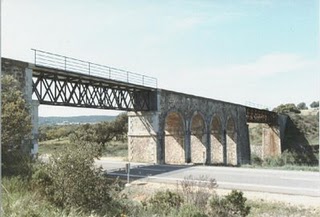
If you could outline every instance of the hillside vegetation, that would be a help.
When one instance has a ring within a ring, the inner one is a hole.
[[[301,143],[304,138],[308,141],[303,141],[303,143],[308,143],[308,145],[319,145],[319,110],[304,110],[299,113],[293,113],[291,112],[287,114],[292,121],[296,130],[291,129],[287,129],[287,133],[290,138],[291,143],[299,142]],[[263,124],[249,124],[250,136],[250,144],[255,145],[262,145],[262,134]]]
[[[263,130],[263,124],[249,124],[249,130],[252,160],[253,164],[276,167],[279,166],[294,169],[312,170],[316,171],[317,169],[319,154],[319,111],[318,107],[307,109],[305,103],[300,103],[296,106],[293,104],[287,104],[281,105],[274,109],[274,111],[288,116],[285,132],[285,136],[282,142],[282,156],[270,157],[266,159],[261,159],[262,136]],[[313,102],[312,106],[318,106],[317,102]]]
[[[63,117],[39,117],[39,124],[40,126],[45,125],[61,125],[80,124],[91,124],[106,121],[111,121],[115,120],[116,116],[112,116],[96,115],[92,115],[88,116],[83,116]]]
[[[126,142],[127,128],[127,117],[126,113],[122,113],[115,118],[111,121],[105,121],[93,124],[88,124],[54,125],[46,125],[40,126],[39,131],[39,154],[51,154],[62,151],[71,144],[77,141],[92,143],[98,143],[101,147],[101,152],[105,157],[105,155],[110,156],[112,153],[116,156],[127,157],[127,146]]]
[[[309,144],[310,145],[318,145],[319,143],[319,110],[313,110],[313,112],[303,112],[300,114],[293,113],[289,115],[291,119],[296,127],[304,136]]]

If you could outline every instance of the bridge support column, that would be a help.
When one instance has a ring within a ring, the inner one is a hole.
[[[191,131],[187,130],[185,133],[185,163],[190,163],[191,161]]]
[[[223,130],[223,136],[222,140],[223,148],[223,164],[226,165],[227,165],[227,134],[226,130]]]
[[[165,159],[164,152],[165,154],[164,147],[165,133],[163,131],[159,131],[157,135],[157,147],[156,152],[157,150],[157,156],[156,163],[159,164],[165,164]]]
[[[265,124],[263,128],[262,143],[262,158],[264,159],[267,157],[273,156],[277,156],[281,154],[281,146],[280,131],[279,126],[273,126]]]
[[[31,153],[34,157],[35,156],[38,154],[38,139],[39,135],[38,131],[39,125],[39,117],[38,113],[39,103],[37,100],[32,100],[31,109],[31,113],[32,131],[32,142]]]
[[[161,151],[161,146],[160,142],[162,141],[163,133],[159,132],[159,114],[156,112],[128,112],[128,160],[131,161],[138,162],[157,163],[161,163],[163,159],[161,155],[162,149]]]
[[[244,138],[242,150],[241,155],[240,164],[250,164],[251,162],[251,150],[249,138],[249,126],[246,122],[244,129],[244,134],[245,138]]]
[[[211,152],[212,154],[211,150],[212,146],[211,148],[211,133],[209,129],[207,129],[206,133],[205,137],[206,135],[206,160],[205,164],[208,165],[210,165],[213,161],[213,159],[211,157]]]
[[[30,110],[32,129],[31,146],[29,150],[28,151],[30,152],[32,156],[36,157],[38,153],[38,142],[39,134],[38,130],[39,126],[39,111],[38,113],[39,105],[39,101],[35,100],[32,100],[32,87],[33,89],[32,82],[32,76],[33,70],[29,68],[25,68],[25,87],[24,89],[26,101],[30,106]]]

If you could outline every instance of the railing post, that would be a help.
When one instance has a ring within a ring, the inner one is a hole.
[[[142,84],[144,87],[144,77],[146,76],[142,75]]]
[[[129,83],[129,72],[127,70],[127,83]]]
[[[89,70],[89,76],[90,74],[90,62],[88,62]]]
[[[111,79],[111,68],[109,66],[109,79]]]

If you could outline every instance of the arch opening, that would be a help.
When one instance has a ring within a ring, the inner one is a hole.
[[[172,164],[180,164],[185,162],[185,149],[184,140],[185,134],[183,118],[182,117],[179,113],[175,112],[172,112],[167,115],[165,122],[165,141],[164,139],[165,147],[165,163]]]
[[[205,163],[206,161],[206,136],[205,123],[203,118],[199,113],[195,115],[194,115],[191,122],[191,138],[190,142],[191,148],[191,162],[196,163]]]
[[[211,163],[216,164],[223,164],[224,162],[223,155],[224,157],[223,138],[223,134],[222,127],[220,119],[216,116],[214,116],[211,123],[211,131],[210,135],[211,147],[211,151],[210,155],[211,159]]]
[[[226,142],[227,148],[227,164],[232,165],[237,165],[237,133],[236,133],[234,120],[231,118],[229,118],[227,122]]]

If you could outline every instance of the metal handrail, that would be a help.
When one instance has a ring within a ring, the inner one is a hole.
[[[71,71],[90,75],[97,76],[113,80],[149,87],[157,88],[157,78],[152,77],[120,69],[103,65],[98,64],[61,55],[52,53],[45,51],[34,49],[30,49],[34,51],[34,64],[37,66],[43,66],[57,69],[61,69],[67,71]]]

